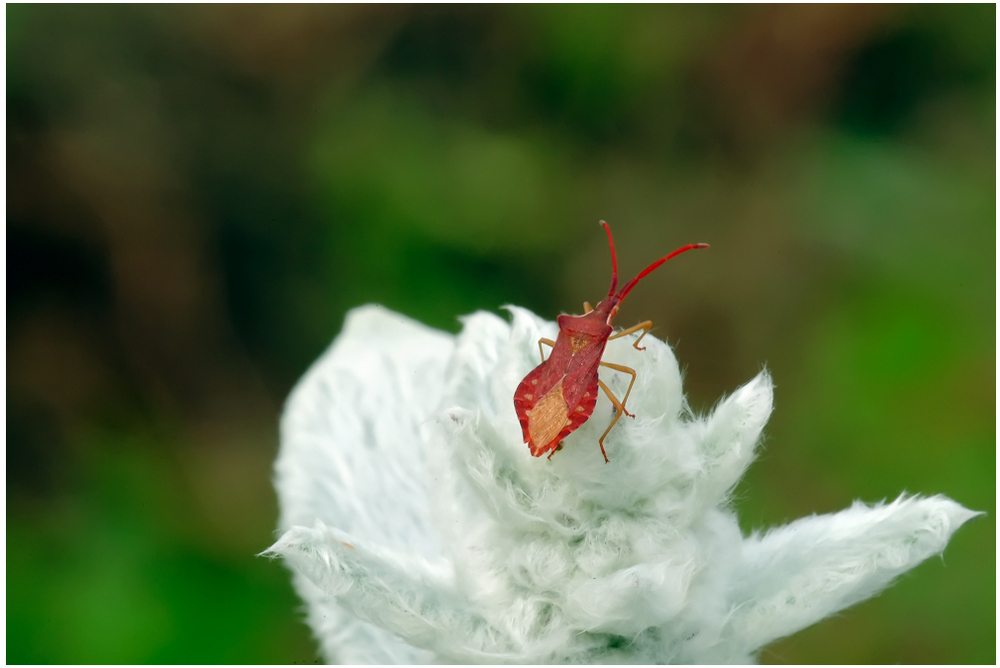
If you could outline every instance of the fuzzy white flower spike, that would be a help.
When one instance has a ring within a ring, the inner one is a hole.
[[[458,337],[435,331],[374,305],[352,310],[340,336],[294,389],[283,416],[275,482],[281,506],[280,539],[267,553],[286,558],[326,660],[350,663],[546,663],[747,663],[765,645],[876,593],[901,573],[944,549],[952,533],[975,513],[944,497],[902,497],[889,504],[859,504],[837,514],[804,518],[761,535],[742,536],[726,497],[753,459],[755,447],[772,408],[772,384],[766,372],[740,388],[703,419],[686,411],[677,363],[668,345],[648,335],[642,352],[633,347],[634,336],[609,341],[604,358],[635,368],[637,375],[628,406],[636,419],[619,421],[606,439],[607,465],[596,443],[614,417],[614,407],[602,394],[589,420],[566,438],[552,459],[530,455],[511,401],[516,387],[538,361],[538,338],[554,338],[557,327],[520,308],[511,308],[512,323],[485,312],[468,316]],[[623,396],[629,377],[602,369],[600,377],[617,396]]]

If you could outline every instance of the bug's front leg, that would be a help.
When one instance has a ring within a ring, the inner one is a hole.
[[[642,339],[650,330],[652,326],[652,321],[647,320],[634,326],[614,334],[608,337],[608,340],[617,339],[642,329],[643,331],[641,335],[634,341],[633,346],[640,351],[645,350],[645,347],[640,347],[638,344]]]
[[[538,342],[539,351],[542,363],[545,359],[545,358],[542,346],[543,343],[553,348],[554,348],[555,342],[549,339],[545,338],[540,338]]]

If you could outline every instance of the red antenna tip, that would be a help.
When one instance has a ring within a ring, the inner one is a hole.
[[[617,293],[616,297],[619,301],[623,300],[635,285],[643,278],[667,261],[678,255],[693,249],[710,248],[709,244],[703,243],[696,243],[687,245],[677,249],[666,256],[658,260],[650,265],[629,282]]]

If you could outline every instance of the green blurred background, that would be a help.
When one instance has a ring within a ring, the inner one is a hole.
[[[612,224],[625,277],[682,243],[708,241],[713,250],[671,262],[633,292],[617,320],[622,326],[648,317],[676,348],[693,408],[702,411],[767,365],[776,380],[776,407],[761,456],[737,491],[737,506],[746,530],[908,493],[943,493],[974,509],[995,509],[995,6],[227,6],[7,6],[7,661],[12,662],[315,662],[317,655],[283,565],[253,556],[272,542],[277,510],[269,478],[281,405],[292,385],[338,332],[346,309],[372,300],[453,333],[461,314],[515,302],[550,318],[602,297],[610,276],[601,218]],[[995,532],[992,514],[960,530],[943,557],[923,564],[883,595],[764,650],[762,662],[995,663]]]

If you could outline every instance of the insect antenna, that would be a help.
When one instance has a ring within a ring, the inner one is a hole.
[[[615,248],[610,227],[604,220],[600,221],[600,225],[603,226],[607,233],[611,253],[613,273],[608,295],[609,297],[614,294],[617,287],[618,277],[616,254]]]
[[[615,297],[618,302],[622,301],[640,280],[656,269],[662,264],[676,256],[693,249],[704,248],[710,248],[709,244],[703,243],[698,243],[694,244],[689,244],[674,251],[662,258],[654,262],[641,272],[624,286],[622,288]],[[615,284],[617,277],[614,278],[613,285]]]

